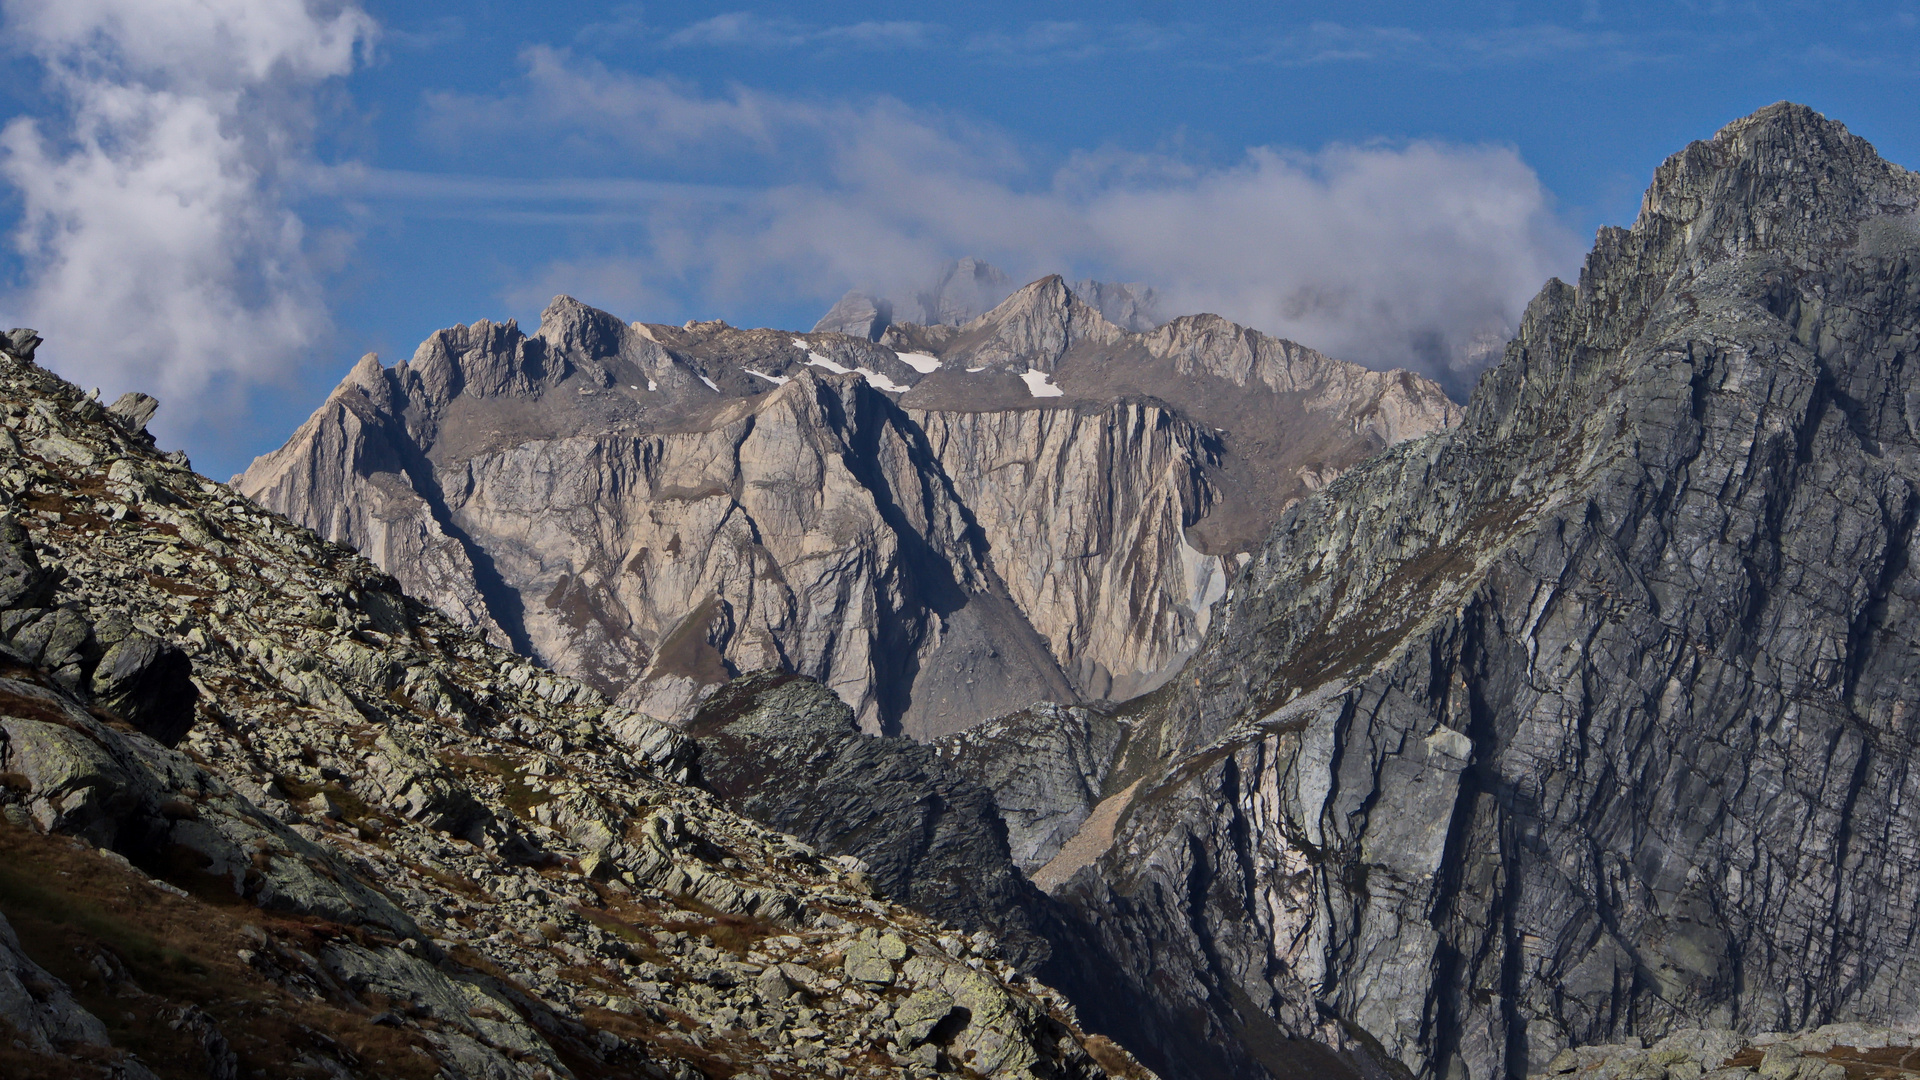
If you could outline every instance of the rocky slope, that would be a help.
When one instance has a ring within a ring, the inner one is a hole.
[[[721,323],[630,325],[561,297],[533,335],[486,322],[440,332],[393,369],[366,358],[287,444],[235,479],[236,489],[360,550],[446,614],[639,711],[682,720],[714,686],[743,671],[780,667],[833,687],[868,731],[934,737],[1035,702],[1129,697],[1165,682],[1200,642],[1234,565],[1284,507],[1375,450],[1452,423],[1459,411],[1432,384],[1402,372],[1373,373],[1208,316],[1181,318],[1142,335],[1117,327],[1057,278],[1047,278],[964,325],[891,325],[877,342],[841,334],[738,330]]]
[[[445,1078],[931,1076],[940,1071],[1009,1078],[1148,1076],[1114,1045],[1082,1033],[1060,996],[1012,970],[989,935],[959,932],[873,895],[866,871],[730,812],[685,783],[694,749],[688,738],[494,646],[405,595],[374,565],[158,454],[141,426],[152,407],[137,400],[106,409],[30,363],[30,333],[0,357],[0,915],[0,1066],[8,1076]]]
[[[1681,1029],[1648,1046],[1635,1043],[1588,1046],[1566,1050],[1556,1056],[1534,1080],[1568,1077],[1578,1080],[1702,1080],[1756,1080],[1903,1080],[1920,1074],[1920,1032],[1853,1023],[1839,1023],[1800,1033],[1767,1032],[1749,1036],[1727,1029]]]
[[[1550,282],[1456,429],[1413,441],[1357,467],[1287,512],[1239,578],[1189,669],[1133,712],[1133,737],[1102,794],[1135,780],[1106,853],[1054,892],[1092,926],[1113,989],[1099,1015],[1136,1033],[1156,1063],[1212,1062],[1213,1075],[1286,1076],[1304,1039],[1337,1048],[1355,1069],[1403,1067],[1415,1077],[1488,1078],[1541,1072],[1569,1045],[1616,1043],[1704,1025],[1752,1033],[1842,1021],[1920,1026],[1920,820],[1912,682],[1920,633],[1920,568],[1910,556],[1920,505],[1920,181],[1817,113],[1784,103],[1737,122],[1660,166],[1632,229],[1603,229],[1576,286]]]
[[[909,740],[875,737],[858,731],[849,708],[821,685],[786,673],[761,672],[733,681],[706,700],[687,730],[699,740],[701,783],[730,808],[792,834],[824,850],[858,858],[880,892],[972,932],[989,931],[1019,968],[1036,971],[1051,958],[1045,937],[1046,903],[1015,864],[992,790],[944,764],[934,749]]]

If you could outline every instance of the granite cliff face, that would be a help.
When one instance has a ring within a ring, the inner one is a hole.
[[[1699,1026],[1758,1033],[1848,1020],[1911,1029],[1920,1024],[1920,769],[1913,690],[1920,630],[1920,568],[1911,557],[1920,486],[1920,182],[1834,122],[1784,103],[1737,122],[1660,166],[1632,229],[1603,229],[1576,286],[1549,282],[1456,429],[1409,442],[1351,470],[1287,512],[1237,580],[1188,669],[1132,714],[1133,735],[1104,793],[1137,779],[1106,853],[1054,892],[1080,914],[1112,975],[1102,1018],[1127,1024],[1156,1063],[1211,1061],[1212,1075],[1287,1076],[1306,1040],[1337,1048],[1354,1069],[1401,1066],[1417,1077],[1492,1078],[1542,1072],[1568,1044],[1617,1043]],[[1685,1054],[1603,1074],[1663,1077]]]
[[[406,595],[373,563],[189,471],[142,432],[151,399],[103,407],[37,366],[17,333],[0,352],[0,1076],[129,1080],[270,1077],[489,1080],[883,1077],[928,1080],[941,1071],[1019,1080],[1151,1077],[1115,1044],[1082,1032],[1063,997],[1012,968],[991,933],[968,935],[875,895],[868,872],[730,811],[688,783],[697,749],[689,738],[495,646]],[[499,386],[551,374],[546,353],[516,340],[512,366],[457,372]]]
[[[964,325],[890,325],[877,343],[862,336],[732,329],[724,324],[630,325],[561,297],[533,336],[485,322],[440,332],[393,369],[366,358],[290,441],[234,479],[238,490],[360,550],[450,617],[650,715],[683,720],[713,687],[742,672],[777,667],[824,682],[853,708],[863,730],[932,737],[1045,700],[1121,699],[1161,685],[1198,646],[1234,566],[1284,507],[1375,450],[1452,423],[1459,411],[1433,384],[1402,372],[1373,373],[1208,316],[1180,319],[1142,335],[1114,325],[1057,278],[1044,278]]]

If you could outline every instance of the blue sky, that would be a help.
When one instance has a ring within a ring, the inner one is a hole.
[[[1920,3],[1214,4],[881,4],[731,5],[257,0],[0,0],[15,75],[1,91],[0,182],[9,240],[0,314],[43,331],[46,363],[88,386],[156,391],[164,402],[157,432],[220,477],[283,440],[362,351],[400,360],[433,328],[487,317],[532,323],[548,297],[562,291],[647,322],[707,318],[804,329],[845,288],[910,289],[951,257],[977,253],[1022,278],[1052,271],[1155,284],[1175,311],[1210,309],[1364,363],[1421,367],[1461,386],[1548,274],[1573,274],[1596,226],[1630,222],[1651,169],[1670,152],[1773,100],[1798,99],[1846,123],[1897,163],[1920,165]]]

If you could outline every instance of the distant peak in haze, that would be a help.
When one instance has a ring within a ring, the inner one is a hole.
[[[836,332],[877,341],[890,324],[962,326],[999,305],[1016,291],[1012,279],[991,264],[971,256],[946,264],[928,287],[914,291],[910,297],[898,298],[850,290],[813,326],[813,332]],[[1152,287],[1135,283],[1108,283],[1089,279],[1073,284],[1072,291],[1113,323],[1135,333],[1149,331],[1165,321],[1158,310],[1159,294]]]

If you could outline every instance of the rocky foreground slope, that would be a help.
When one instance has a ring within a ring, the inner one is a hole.
[[[734,814],[686,783],[693,747],[686,737],[492,645],[407,596],[378,568],[156,452],[142,428],[152,400],[131,398],[108,410],[30,362],[33,337],[23,333],[0,356],[0,1028],[0,1075],[44,1077],[407,1077],[466,1078],[980,1076],[1019,1078],[1149,1076],[1115,1045],[1082,1033],[1061,996],[1013,970],[990,933],[968,935],[876,897],[867,870]]]
[[[683,720],[713,687],[742,672],[773,668],[807,675],[834,689],[870,731],[932,738],[1043,700],[1125,699],[1162,684],[1197,647],[1232,570],[1284,507],[1375,450],[1450,424],[1459,413],[1434,384],[1404,372],[1373,373],[1210,316],[1188,316],[1139,334],[1114,324],[1057,278],[1046,278],[964,325],[888,325],[876,343],[863,335],[740,330],[722,323],[630,324],[560,297],[533,335],[487,321],[438,332],[409,361],[390,368],[366,358],[287,444],[235,478],[236,489],[364,553],[450,617],[650,715]]]
[[[1338,1048],[1352,1067],[1475,1080],[1550,1071],[1614,1077],[1699,1075],[1643,1055],[1611,1072],[1561,1049],[1708,1027],[1755,1033],[1847,1022],[1920,1030],[1920,731],[1912,684],[1920,664],[1920,564],[1912,559],[1920,486],[1920,181],[1832,121],[1785,103],[1738,121],[1660,166],[1632,229],[1603,229],[1576,286],[1550,282],[1456,429],[1405,444],[1353,469],[1288,512],[1242,574],[1189,669],[1134,712],[1128,754],[1102,792],[1116,799],[1111,847],[1054,892],[1092,927],[1112,993],[1081,1005],[1134,1033],[1153,1062],[1208,1063],[1182,1075],[1287,1076],[1303,1040]],[[1765,1077],[1808,1073],[1768,1050],[1751,1061]]]

